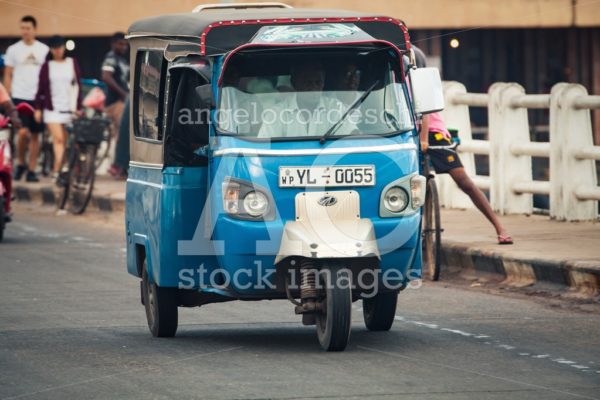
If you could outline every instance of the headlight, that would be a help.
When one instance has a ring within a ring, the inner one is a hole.
[[[225,211],[230,214],[237,214],[239,211],[239,203],[240,185],[236,183],[232,182],[228,182],[225,184],[223,184],[223,206]]]
[[[402,212],[408,205],[409,201],[409,197],[407,192],[403,188],[397,187],[392,187],[385,193],[384,198],[384,205],[390,212],[397,213]]]
[[[267,196],[260,192],[254,191],[247,193],[243,201],[243,206],[246,213],[254,217],[263,216],[268,210],[269,204]]]
[[[427,182],[425,176],[418,175],[411,178],[410,185],[411,189],[412,207],[413,209],[417,209],[421,207],[425,202],[426,190],[426,186]]]
[[[227,177],[222,184],[222,190],[223,210],[231,217],[241,220],[255,221],[259,220],[270,221],[274,219],[275,215],[274,209],[271,205],[273,201],[267,190],[251,182],[235,178]]]

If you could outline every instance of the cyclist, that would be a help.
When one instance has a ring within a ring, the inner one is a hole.
[[[486,197],[467,174],[456,151],[452,149],[428,149],[429,145],[436,146],[445,146],[451,144],[451,136],[445,126],[443,119],[439,113],[424,115],[420,132],[421,150],[429,154],[430,159],[436,173],[448,173],[463,192],[467,194],[475,205],[484,215],[494,227],[496,231],[498,244],[505,245],[513,244],[513,240],[499,220],[493,211]],[[424,53],[419,49],[413,46],[415,53],[417,67],[426,67],[426,59]]]

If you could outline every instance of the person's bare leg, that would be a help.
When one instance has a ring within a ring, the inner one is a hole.
[[[54,159],[53,172],[58,173],[61,166],[64,153],[65,140],[64,129],[62,124],[58,123],[47,123],[46,125],[50,134],[52,137]]]
[[[467,174],[463,167],[459,167],[447,171],[462,191],[466,193],[470,197],[474,204],[492,224],[496,231],[497,235],[507,236],[508,234],[492,209],[487,199],[481,190],[478,188]]]
[[[29,170],[35,172],[37,165],[38,158],[40,150],[40,140],[41,132],[36,134],[30,134],[29,151],[29,162],[28,166]]]
[[[26,165],[26,157],[28,140],[30,135],[28,128],[23,128],[18,131],[16,143],[16,149],[18,165]]]

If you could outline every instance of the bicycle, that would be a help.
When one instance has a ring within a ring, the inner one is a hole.
[[[74,214],[82,214],[88,205],[92,195],[96,172],[96,158],[98,149],[103,141],[107,140],[106,133],[110,120],[103,117],[82,118],[74,119],[72,126],[68,128],[69,134],[57,184],[62,188],[57,197],[57,205],[60,210],[64,210],[68,204],[68,210]]]
[[[438,190],[435,180],[435,175],[431,167],[430,157],[427,152],[423,154],[423,175],[427,178],[426,189],[426,197],[422,217],[422,249],[423,259],[422,276],[432,281],[438,281],[440,275],[442,252],[442,235],[443,229],[441,225],[441,217]],[[445,146],[429,146],[428,149],[455,149],[459,146],[459,141],[456,130],[449,130],[452,136],[452,144]]]

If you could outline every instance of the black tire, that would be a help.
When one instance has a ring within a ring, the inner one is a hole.
[[[0,196],[0,242],[2,242],[4,237],[4,231],[6,226],[5,213],[5,208],[4,210],[5,204],[5,200],[3,196]]]
[[[391,329],[394,321],[397,304],[398,292],[384,292],[378,294],[371,298],[363,298],[363,315],[366,327],[371,331],[387,331]]]
[[[350,275],[348,270],[335,266],[325,266],[323,269],[325,276],[331,276],[330,282],[327,282],[328,279],[322,279],[321,283],[325,297],[323,300],[325,311],[317,314],[316,323],[317,333],[318,339],[322,348],[327,351],[343,351],[346,347],[348,343],[351,329],[351,316],[352,294],[351,288]],[[319,274],[322,278],[324,274]]]
[[[74,214],[82,214],[85,210],[91,198],[95,179],[95,161],[97,146],[92,144],[77,144],[74,153],[74,161],[72,167],[69,172],[68,193],[69,210]]]
[[[176,288],[165,288],[159,287],[154,283],[150,283],[148,278],[146,261],[144,262],[142,277],[142,295],[149,329],[153,337],[174,337],[176,333],[178,325],[178,308]]]
[[[441,221],[439,199],[436,185],[434,179],[428,179],[427,184],[427,190],[426,199],[423,212],[422,237],[423,262],[422,273],[422,278],[434,281],[439,280],[441,264]]]

